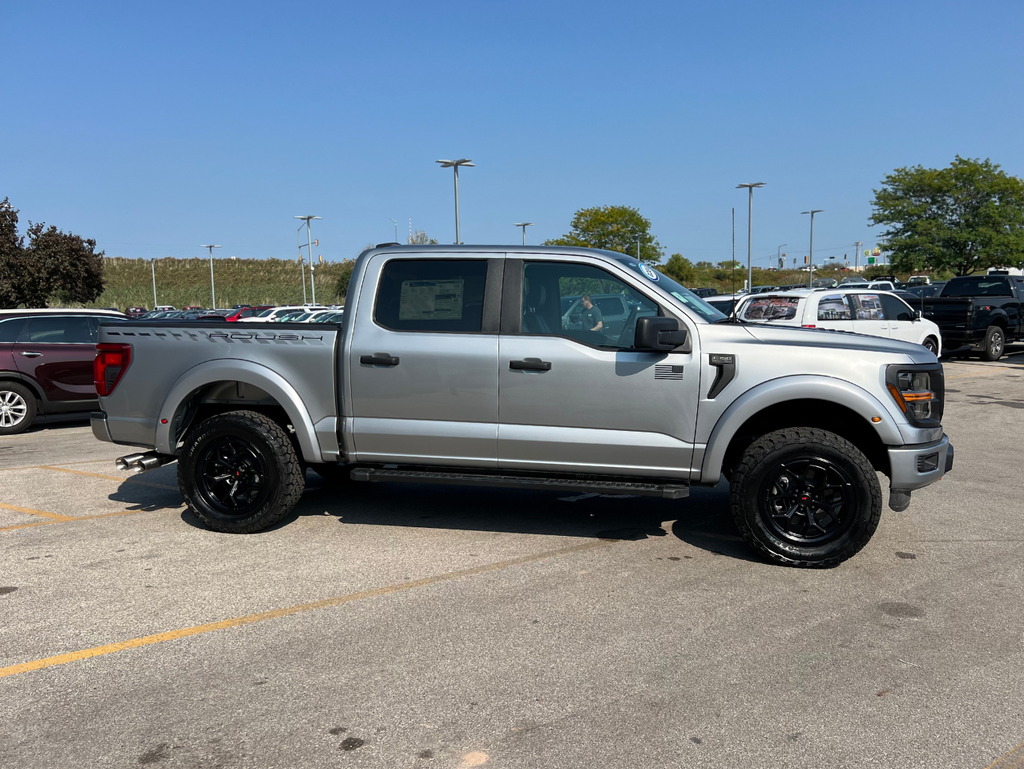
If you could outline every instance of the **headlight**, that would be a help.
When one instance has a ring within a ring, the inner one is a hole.
[[[925,365],[891,365],[886,370],[886,384],[887,388],[901,410],[912,424],[919,426],[933,426],[939,424],[942,416],[944,393],[944,380],[941,366]]]

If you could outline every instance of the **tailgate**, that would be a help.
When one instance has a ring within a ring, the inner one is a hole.
[[[942,329],[969,329],[974,311],[972,298],[927,298],[923,300],[923,316],[927,319],[933,321]]]

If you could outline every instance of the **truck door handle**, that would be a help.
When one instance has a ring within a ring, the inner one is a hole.
[[[360,358],[360,364],[379,366],[386,366],[390,367],[399,365],[401,359],[396,356],[392,356],[387,353],[378,353],[370,355],[362,355]]]
[[[29,358],[33,358],[42,357],[43,353],[35,351],[24,351],[20,353],[21,356]]]
[[[524,360],[518,361],[510,361],[509,366],[511,370],[546,371],[550,371],[552,367],[552,363],[543,361],[538,358],[525,358]]]

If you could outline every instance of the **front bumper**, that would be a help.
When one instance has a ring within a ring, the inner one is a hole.
[[[890,488],[894,490],[909,491],[929,485],[939,480],[952,469],[954,450],[947,436],[943,435],[941,439],[930,443],[888,448],[890,466]]]
[[[90,422],[92,431],[95,438],[102,441],[109,442],[113,442],[108,426],[106,413],[102,411],[95,411],[90,413]]]

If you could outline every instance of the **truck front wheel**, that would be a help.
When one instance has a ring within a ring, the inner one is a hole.
[[[731,478],[730,498],[733,517],[745,541],[773,561],[799,567],[832,567],[851,557],[864,547],[874,533],[881,515],[882,496],[876,473],[865,455],[845,438],[818,428],[800,427],[780,430],[759,437],[744,452]]]
[[[284,428],[263,414],[243,410],[224,413],[205,420],[187,435],[178,466],[178,483],[185,502],[206,525],[217,531],[232,533],[254,533],[273,525],[290,514],[304,490],[304,472],[292,442]]]

